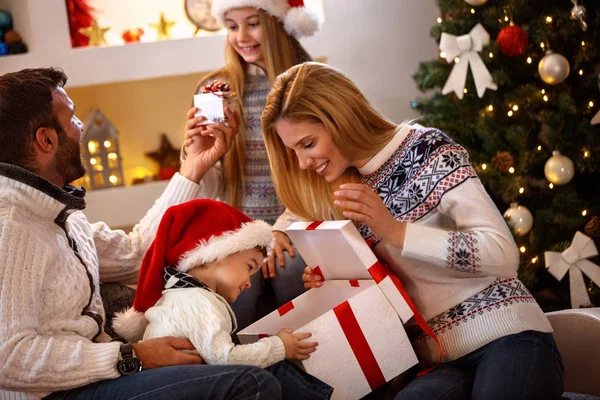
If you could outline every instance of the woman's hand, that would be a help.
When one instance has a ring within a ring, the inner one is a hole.
[[[320,275],[314,274],[313,270],[309,267],[306,267],[302,276],[302,281],[303,279],[305,289],[309,289],[321,287],[322,286],[321,277]]]
[[[379,195],[364,184],[342,184],[334,194],[336,197],[334,204],[344,210],[343,214],[346,218],[366,224],[379,239],[385,243],[403,249],[406,226],[407,224],[396,220],[389,212]]]
[[[263,278],[273,278],[276,276],[276,272],[275,264],[276,266],[275,257],[276,257],[280,267],[285,267],[285,264],[283,251],[287,251],[291,257],[295,257],[295,251],[288,236],[284,232],[278,231],[273,231],[274,243],[274,249],[267,259],[265,263],[263,263],[262,270]]]
[[[228,152],[239,129],[239,118],[237,113],[233,113],[226,107],[225,112],[228,118],[229,125],[221,123],[206,125],[199,125],[205,118],[195,116],[199,109],[194,107],[188,111],[187,115],[188,119],[185,129],[184,153],[186,157],[181,169],[181,174],[196,182],[200,181],[205,173],[222,157]]]

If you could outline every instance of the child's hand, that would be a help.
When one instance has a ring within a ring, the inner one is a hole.
[[[320,275],[314,274],[313,270],[309,267],[306,267],[302,276],[302,281],[303,279],[305,289],[309,289],[321,287],[322,286],[321,277]]]
[[[275,259],[276,257],[280,267],[285,267],[283,251],[287,251],[291,257],[295,257],[294,249],[287,234],[279,231],[273,231],[274,243],[274,248],[272,253],[271,253],[262,267],[262,272],[264,279],[276,277]]]
[[[318,342],[306,342],[302,340],[312,337],[312,333],[293,333],[293,329],[282,329],[277,334],[283,342],[286,353],[286,358],[289,359],[305,360],[309,358],[311,353],[315,352],[318,345]]]

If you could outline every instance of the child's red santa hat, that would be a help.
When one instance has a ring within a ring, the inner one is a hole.
[[[283,23],[285,29],[288,34],[297,38],[311,36],[315,33],[320,30],[322,22],[321,18],[315,12],[304,6],[304,0],[213,0],[212,9],[212,13],[219,23],[224,26],[225,13],[231,9],[247,7],[252,7],[263,10]]]
[[[153,306],[161,297],[164,285],[164,271],[167,266],[183,272],[210,262],[220,261],[232,254],[257,247],[266,248],[270,246],[272,241],[272,227],[264,221],[251,219],[240,211],[222,202],[205,199],[199,199],[171,207],[166,211],[160,223],[156,237],[146,253],[140,270],[133,307],[122,313],[118,313],[113,321],[113,329],[123,338],[131,342],[135,342],[141,339],[147,324],[143,313]]]

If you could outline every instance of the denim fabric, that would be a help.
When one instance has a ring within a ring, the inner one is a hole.
[[[297,251],[295,257],[290,257],[288,252],[284,250],[285,263],[285,267],[280,267],[276,260],[276,278],[264,280],[261,270],[251,277],[252,286],[241,294],[238,298],[231,306],[236,316],[239,331],[277,308],[305,292],[302,276],[306,264]]]
[[[282,389],[282,399],[287,400],[314,400],[329,399],[333,392],[333,388],[313,376],[308,374],[289,361],[285,360],[271,366],[265,369],[276,377],[280,384]]]
[[[500,338],[473,352],[453,362],[442,364],[428,374],[414,379],[395,396],[395,400],[407,400],[411,399],[424,400],[456,399],[491,400],[497,399],[518,400],[543,400],[560,399],[563,392],[563,367],[561,355],[551,334],[534,331],[527,331],[511,335]]]
[[[56,392],[46,398],[46,400],[123,399],[177,400],[198,399],[223,400],[227,399],[304,400],[325,400],[331,397],[333,388],[303,371],[288,361],[283,361],[264,369],[254,367],[237,365],[233,366],[183,366],[162,368],[145,371],[125,377],[95,383],[69,391]]]
[[[262,368],[238,365],[234,366],[222,366],[191,365],[187,366],[166,367],[143,371],[129,376],[93,383],[80,388],[67,391],[56,392],[45,398],[53,400],[83,400],[100,399],[122,400],[129,399],[169,400],[208,399],[212,400],[247,399],[262,399],[266,400],[277,399],[282,399],[281,387],[275,376]]]

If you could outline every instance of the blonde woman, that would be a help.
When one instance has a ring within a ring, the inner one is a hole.
[[[238,132],[229,152],[203,179],[204,197],[223,200],[239,209],[253,219],[260,219],[273,224],[284,210],[275,192],[261,130],[260,119],[271,85],[277,76],[292,66],[312,59],[296,38],[311,35],[319,29],[320,21],[316,15],[303,6],[302,0],[214,0],[212,7],[213,16],[227,29],[227,40],[225,46],[226,65],[221,69],[213,72],[203,78],[195,92],[202,86],[216,79],[228,82],[238,98],[236,113],[241,117]],[[253,279],[253,287],[241,296],[232,306],[238,318],[239,326],[243,327],[256,320],[255,306],[267,280],[271,281],[277,304],[273,302],[264,307],[263,313],[283,304],[304,291],[299,272],[305,267],[305,263],[295,252],[289,241],[278,242],[274,254]],[[211,129],[225,129],[220,123],[206,127],[200,124],[201,120],[195,116],[197,109],[193,108],[188,112],[185,136],[188,141],[209,140],[207,135]],[[238,127],[237,120],[230,125]]]
[[[518,255],[514,241],[503,219],[481,184],[465,150],[439,130],[408,124],[397,125],[380,114],[350,80],[332,67],[316,63],[306,63],[292,68],[278,78],[269,96],[262,118],[263,131],[278,195],[290,212],[305,220],[353,219],[363,237],[371,243],[377,256],[399,276],[412,299],[438,338],[444,351],[443,363],[428,374],[414,379],[396,395],[396,399],[467,399],[471,398],[552,399],[561,397],[563,377],[562,362],[551,334],[551,326],[531,294],[517,278]],[[409,323],[407,327],[421,361],[435,363],[439,355],[437,344]],[[303,277],[307,288],[319,287],[319,279],[308,267]]]

